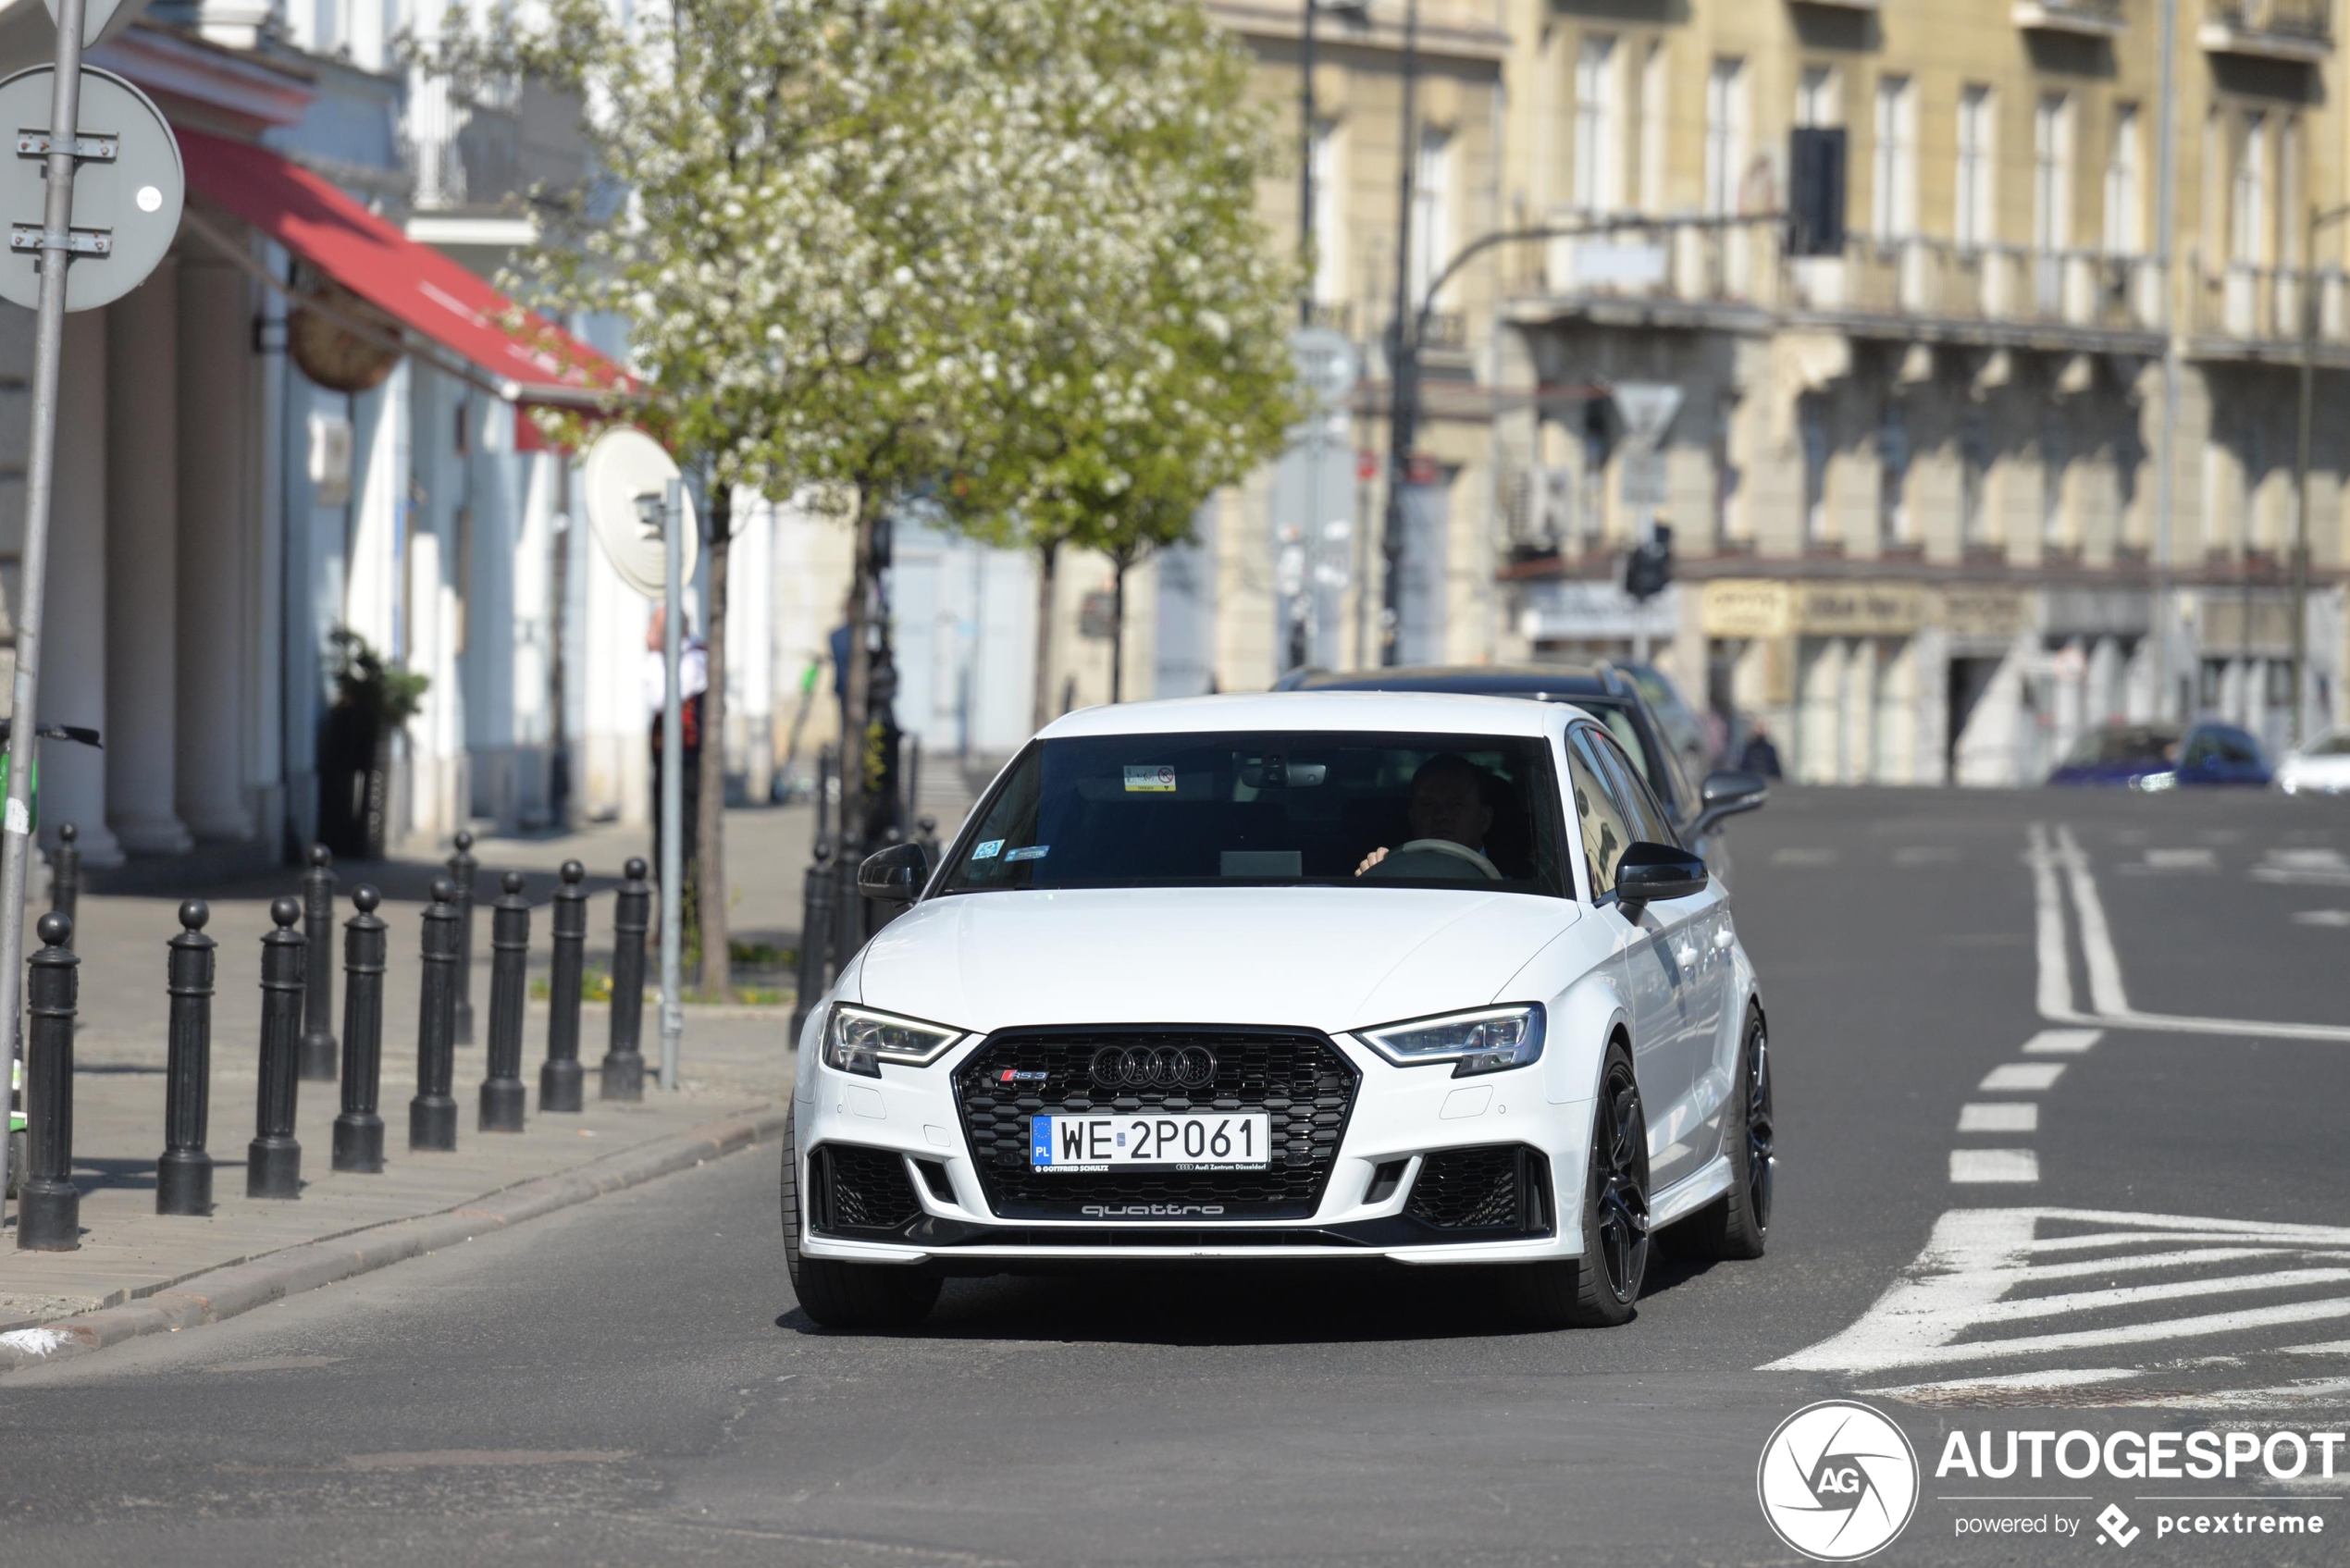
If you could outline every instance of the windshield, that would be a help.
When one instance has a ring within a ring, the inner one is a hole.
[[[941,891],[1225,885],[1415,885],[1571,895],[1557,785],[1547,738],[1299,731],[1157,735],[1055,739],[1032,745],[1010,769],[957,848]]]
[[[2143,726],[2109,728],[2082,738],[2064,765],[2077,767],[2104,764],[2146,763],[2171,764],[2177,761],[2180,737],[2176,732]]]

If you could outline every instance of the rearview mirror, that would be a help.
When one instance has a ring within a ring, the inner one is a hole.
[[[926,880],[929,869],[926,856],[919,843],[902,843],[884,848],[865,858],[859,866],[857,879],[859,892],[866,897],[891,903],[909,904],[915,900]]]
[[[1708,885],[1708,871],[1701,858],[1677,846],[1638,841],[1625,848],[1615,867],[1615,884],[1619,901],[1627,914],[1636,917],[1640,907],[1651,902],[1670,900],[1701,894]]]
[[[1709,772],[1700,789],[1701,810],[1689,833],[1693,838],[1702,838],[1729,817],[1761,808],[1768,800],[1768,783],[1762,775],[1746,770],[1727,769]]]

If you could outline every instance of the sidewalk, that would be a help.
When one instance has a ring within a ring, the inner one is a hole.
[[[407,1152],[407,1101],[414,1093],[421,912],[437,864],[421,858],[339,867],[338,924],[351,914],[349,892],[364,881],[379,886],[390,932],[379,1113],[386,1123],[387,1170],[375,1176],[340,1175],[328,1169],[338,1085],[303,1083],[297,1122],[305,1187],[298,1201],[263,1202],[245,1198],[245,1146],[255,1131],[261,942],[271,897],[298,892],[298,873],[287,870],[204,890],[216,952],[208,1145],[215,1160],[215,1214],[204,1219],[155,1215],[154,1164],[163,1146],[166,1047],[165,942],[177,932],[180,889],[84,895],[80,903],[74,1173],[81,1195],[82,1248],[68,1254],[16,1251],[14,1204],[0,1232],[0,1333],[172,1293],[192,1279],[364,1231],[379,1264],[410,1254],[432,1230],[427,1216],[451,1216],[455,1230],[502,1223],[516,1193],[533,1213],[649,1176],[666,1160],[709,1157],[695,1142],[741,1143],[779,1129],[790,1081],[789,1006],[686,1008],[681,1092],[668,1094],[649,1081],[659,1056],[658,1008],[649,990],[641,1044],[649,1064],[647,1101],[634,1106],[599,1102],[597,1066],[608,1046],[609,1006],[583,1006],[581,1055],[588,1075],[584,1115],[546,1117],[536,1110],[549,1011],[542,1001],[526,1008],[524,1073],[532,1107],[523,1134],[476,1133],[477,1087],[486,1071],[490,921],[488,907],[504,870],[523,870],[533,907],[531,972],[546,973],[550,943],[546,905],[563,860],[577,858],[590,869],[589,962],[610,961],[612,888],[640,835],[602,827],[572,836],[481,841],[472,984],[476,1043],[455,1053],[461,1136],[454,1154]],[[799,883],[813,813],[800,807],[729,813],[738,940],[796,945]],[[342,991],[338,932],[334,1027],[340,1038]]]

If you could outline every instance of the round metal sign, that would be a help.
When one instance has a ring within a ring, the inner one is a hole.
[[[591,528],[612,566],[625,584],[647,598],[659,600],[666,597],[666,541],[662,520],[667,485],[680,477],[680,470],[665,450],[647,433],[633,426],[612,426],[590,444],[584,461],[585,502]],[[681,577],[690,581],[697,557],[698,532],[689,491],[683,499]]]
[[[1359,361],[1353,343],[1341,333],[1327,327],[1305,327],[1292,333],[1291,345],[1302,381],[1318,403],[1326,405],[1341,402],[1353,392],[1359,376]]]
[[[82,68],[67,310],[87,310],[109,304],[140,284],[160,262],[178,232],[184,197],[184,176],[177,139],[157,107],[132,84],[105,70]],[[0,81],[0,217],[9,241],[0,260],[0,297],[30,309],[37,305],[54,71],[46,66],[23,70]]]

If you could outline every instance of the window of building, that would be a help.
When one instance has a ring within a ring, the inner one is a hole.
[[[2232,226],[2230,256],[2241,265],[2258,266],[2265,261],[2269,170],[2267,115],[2257,110],[2245,116],[2244,139],[2236,167],[2231,204]]]
[[[2037,101],[2035,124],[2034,247],[2045,253],[2060,251],[2070,246],[2072,178],[2072,117],[2070,94],[2063,93],[2047,93]]]
[[[1578,53],[1576,72],[1575,137],[1573,152],[1574,196],[1577,205],[1586,211],[1613,212],[1621,207],[1623,163],[1617,118],[1622,109],[1616,87],[1615,38],[1602,35],[1584,37]]]
[[[1906,408],[1899,400],[1888,400],[1884,409],[1877,436],[1879,480],[1878,524],[1880,543],[1890,545],[1905,544],[1911,538],[1908,496],[1911,450]]]
[[[1826,503],[1830,446],[1825,410],[1819,396],[1807,394],[1799,399],[1799,433],[1804,465],[1804,497],[1806,540],[1814,543],[1826,543],[1832,538],[1830,513]]]
[[[1703,210],[1710,215],[1732,214],[1738,211],[1740,184],[1748,154],[1747,71],[1742,58],[1716,58],[1707,82]]]
[[[1643,61],[1641,78],[1639,168],[1639,211],[1661,215],[1666,208],[1665,179],[1669,124],[1669,56],[1666,43],[1661,40],[1650,43]]]
[[[1455,242],[1453,217],[1453,139],[1449,131],[1430,128],[1421,130],[1415,177],[1410,265],[1412,281],[1411,295],[1416,306],[1451,256]]]
[[[2118,105],[2105,180],[2104,205],[2104,249],[2113,256],[2133,256],[2142,253],[2144,228],[2142,207],[2142,152],[2138,108],[2134,103]]]
[[[1339,125],[1333,120],[1318,119],[1311,142],[1311,176],[1314,183],[1312,213],[1314,227],[1314,299],[1319,303],[1334,303],[1345,298],[1346,256],[1345,253],[1343,144]]]
[[[1993,241],[1996,230],[1994,208],[1996,130],[1992,88],[1981,84],[1963,87],[1959,101],[1957,130],[1957,156],[1953,236],[1961,250],[1978,248]]]
[[[1992,542],[1986,491],[1989,462],[1989,434],[1982,414],[1970,414],[1962,425],[1959,444],[1960,468],[1960,518],[1962,544],[1972,548],[1987,548]]]
[[[1874,133],[1873,228],[1877,240],[1889,241],[1917,232],[1916,146],[1916,95],[1908,75],[1888,75],[1879,78],[1875,100]]]
[[[1717,398],[1712,444],[1715,531],[1717,539],[1744,542],[1751,537],[1740,495],[1743,474],[1738,460],[1736,438],[1736,416],[1738,406],[1735,397],[1726,391]]]
[[[1796,126],[1803,128],[1827,128],[1842,124],[1840,72],[1835,67],[1827,65],[1810,65],[1803,68],[1799,76],[1796,105]]]
[[[2061,423],[2051,415],[2043,427],[2040,440],[2041,470],[2040,532],[2044,549],[2061,549],[2069,543],[2065,502],[2065,485],[2070,458],[2069,438]]]

